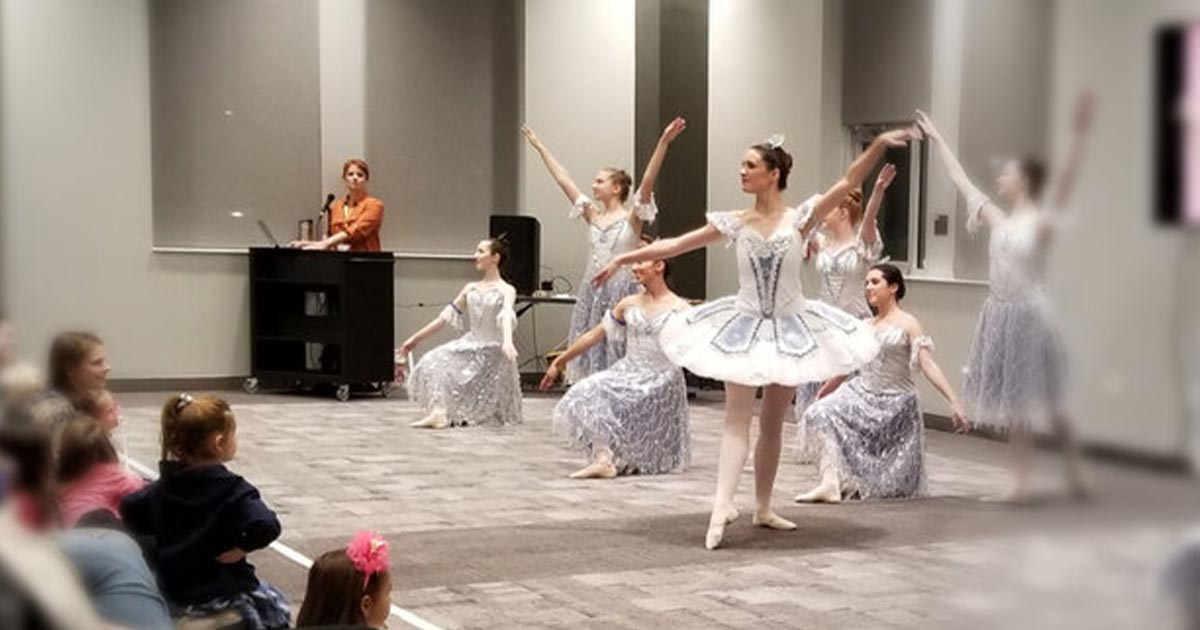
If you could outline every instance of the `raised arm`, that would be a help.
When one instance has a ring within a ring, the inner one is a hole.
[[[915,110],[919,126],[931,140],[948,172],[952,181],[959,192],[968,202],[978,199],[988,199],[987,195],[980,190],[970,179],[959,161],[949,147],[929,116],[921,110]],[[1003,211],[989,200],[985,202],[980,211],[980,215],[983,221],[990,226],[994,226],[997,222],[1003,219]]]
[[[648,162],[636,193],[636,202],[640,204],[649,204],[652,200],[652,195],[657,177],[665,160],[666,153],[670,145],[686,128],[686,120],[681,117],[675,117],[664,129]],[[639,225],[643,219],[635,212],[630,214],[630,221]]]
[[[712,223],[678,236],[659,240],[647,245],[624,253],[614,257],[592,280],[593,286],[600,286],[622,266],[638,262],[663,259],[670,259],[705,246],[720,239],[722,235]]]
[[[887,149],[906,146],[909,141],[921,138],[921,130],[915,127],[886,132],[877,136],[863,153],[856,158],[843,177],[824,193],[814,208],[813,214],[806,225],[801,228],[806,235],[824,220],[825,216],[839,206],[850,192],[861,185],[874,166],[882,157]]]
[[[440,314],[402,343],[399,349],[402,355],[408,355],[421,343],[429,337],[442,330],[449,321],[444,313]],[[472,284],[467,284],[459,293],[449,306],[454,309],[460,314],[466,311],[466,295]]]
[[[1049,198],[1050,208],[1060,211],[1065,207],[1072,193],[1084,152],[1084,145],[1089,132],[1095,107],[1095,99],[1091,93],[1086,92],[1080,95],[1076,105],[1073,123],[1073,134],[1071,144],[1063,163],[1057,170],[1058,175]]]
[[[894,164],[888,163],[881,170],[875,181],[874,187],[863,216],[860,231],[861,239],[868,249],[874,245],[878,237],[877,218],[886,191],[896,176],[896,169]]]
[[[521,132],[538,153],[550,174],[571,203],[575,204],[581,195],[581,192],[566,169],[554,156],[528,125],[522,125]],[[590,221],[591,209],[584,208],[584,218]]]

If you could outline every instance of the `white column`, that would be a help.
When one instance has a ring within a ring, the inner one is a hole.
[[[566,167],[583,192],[590,192],[590,183],[597,170],[610,166],[631,170],[634,164],[635,0],[526,0],[524,14],[523,117]],[[549,175],[537,154],[523,140],[519,154],[522,185],[519,193],[520,213],[536,216],[541,224],[541,277],[562,276],[577,288],[589,255],[588,233],[580,220],[567,218],[571,205]],[[542,351],[564,339],[569,324],[570,308],[540,308],[537,327]]]
[[[821,180],[822,141],[823,3],[819,0],[712,0],[710,6],[709,51],[709,112],[708,209],[716,211],[747,207],[753,200],[741,192],[737,171],[744,149],[778,132],[787,135],[785,146],[795,160],[785,195],[790,204],[798,204],[822,187],[833,183]],[[737,286],[737,271],[731,250],[720,245],[709,248],[707,267],[707,293],[710,299],[733,293]]]
[[[963,0],[935,0],[933,7],[933,23],[931,98],[931,115],[937,123],[949,147],[957,154],[962,86],[962,60],[964,53],[965,5]],[[926,222],[925,228],[927,237],[924,275],[949,278],[954,276],[956,226],[959,220],[957,193],[939,157],[930,154]],[[947,235],[935,236],[934,223],[939,213],[949,216]],[[937,149],[929,142],[927,146],[931,152]]]
[[[320,103],[320,137],[323,191],[337,194],[341,189],[341,167],[345,159],[353,157],[365,157],[365,83],[366,62],[365,55],[366,0],[318,0]]]

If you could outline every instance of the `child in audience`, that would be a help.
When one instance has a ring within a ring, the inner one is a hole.
[[[88,391],[75,400],[74,405],[76,409],[94,419],[103,426],[117,452],[119,459],[124,460],[128,454],[127,443],[127,435],[121,426],[120,413],[120,408],[111,392],[105,389]],[[130,470],[126,464],[126,471]]]
[[[281,534],[281,523],[254,486],[225,467],[237,452],[236,420],[228,402],[216,397],[181,394],[170,397],[162,410],[160,479],[122,501],[120,514],[133,532],[154,536],[156,543],[155,557],[162,591],[179,615],[191,617],[232,610],[240,614],[247,630],[287,628],[290,621],[290,609],[285,597],[278,590],[257,578],[254,567],[246,561],[247,554],[267,546]]]
[[[20,360],[17,354],[14,328],[0,311],[0,422],[2,422],[7,410],[19,406],[27,406],[33,404],[44,391],[46,387],[45,379],[39,370]]]
[[[65,425],[59,438],[57,476],[63,524],[72,528],[83,515],[96,510],[105,510],[117,515],[123,498],[142,489],[147,482],[123,468],[105,426],[89,417],[81,415]]]
[[[31,531],[44,531],[59,525],[58,504],[53,481],[53,466],[51,433],[46,427],[36,424],[26,411],[11,414],[0,427],[0,456],[12,463],[8,485],[7,499],[12,505],[18,523]]]
[[[120,426],[119,407],[111,392],[106,389],[87,391],[74,401],[74,405],[77,410],[93,419],[101,425],[110,436]]]
[[[57,335],[52,342],[48,360],[50,385],[55,392],[70,401],[74,401],[87,392],[106,388],[110,368],[105,347],[102,340],[94,333],[82,331],[67,331]]]
[[[374,532],[364,531],[358,533],[347,547],[326,552],[316,560],[310,570],[305,598],[297,620],[297,628],[325,626],[347,626],[377,629],[386,628],[386,621],[390,611],[392,584],[387,541]]]

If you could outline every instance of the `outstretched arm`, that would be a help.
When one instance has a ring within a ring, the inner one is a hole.
[[[579,199],[581,192],[566,169],[554,156],[528,125],[522,125],[521,132],[538,153],[550,174],[571,203],[573,204]],[[584,218],[590,221],[591,215],[591,208],[584,208]]]
[[[961,402],[939,366],[933,358],[930,349],[923,346],[919,351],[918,362],[922,371],[930,382],[949,403],[951,407],[952,423],[959,432],[968,432],[971,427]]]
[[[607,336],[604,323],[601,323],[580,336],[551,363],[539,385],[540,391],[547,391],[556,381],[569,362],[605,340]],[[629,301],[633,296],[628,296],[623,299],[613,308],[612,316],[624,322],[625,310]]]
[[[721,233],[711,223],[679,236],[658,240],[650,244],[613,257],[610,261],[592,280],[593,285],[600,286],[622,266],[638,262],[663,259],[670,259],[705,246],[721,238]]]
[[[1095,106],[1095,100],[1091,93],[1086,92],[1081,94],[1077,102],[1074,117],[1072,143],[1062,165],[1057,170],[1058,174],[1050,198],[1051,208],[1060,211],[1065,207],[1072,193],[1082,159],[1085,142],[1089,132]]]
[[[912,140],[921,139],[921,130],[914,126],[906,129],[894,130],[878,135],[863,153],[857,157],[843,177],[824,193],[814,208],[813,214],[806,225],[801,230],[806,234],[822,222],[827,214],[837,208],[851,191],[861,186],[866,177],[888,148],[902,147]]]
[[[863,243],[869,248],[875,244],[878,235],[877,218],[885,192],[895,178],[896,168],[894,164],[888,163],[881,170],[875,182],[872,193],[863,216],[860,232]]]
[[[822,399],[830,394],[843,384],[848,377],[847,375],[838,375],[826,381],[818,390],[815,396],[816,399]]]
[[[987,197],[969,178],[958,159],[950,149],[928,115],[920,110],[916,110],[918,123],[937,149],[939,155],[959,193],[969,200]],[[981,218],[989,227],[994,225],[1004,217],[1003,212],[991,202],[987,201],[980,211]]]
[[[401,354],[406,356],[410,353],[422,342],[444,328],[447,322],[440,314],[432,320],[417,332],[403,342],[399,349]],[[452,307],[456,309],[460,313],[464,312],[466,308],[466,295],[471,285],[467,284],[459,293],[451,303]]]
[[[652,195],[657,178],[664,162],[667,151],[670,145],[686,128],[686,120],[681,117],[675,117],[664,129],[648,162],[636,193],[636,201],[641,204],[649,204],[652,199]],[[635,213],[630,213],[630,221],[639,227],[643,219]]]

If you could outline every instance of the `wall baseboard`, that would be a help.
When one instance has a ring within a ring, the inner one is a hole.
[[[128,392],[172,392],[195,391],[216,391],[241,390],[245,376],[229,376],[228,377],[154,378],[109,379],[109,389],[115,393]]]
[[[1186,455],[1178,454],[1158,454],[1111,444],[1090,443],[1085,441],[1080,445],[1085,456],[1091,459],[1119,464],[1163,473],[1189,475],[1199,472]],[[971,436],[996,441],[1007,441],[1008,428],[988,425],[972,427]],[[924,421],[926,428],[949,432],[954,431],[951,418],[925,412]],[[1038,449],[1051,450],[1058,448],[1057,440],[1046,434],[1035,434],[1034,440]]]

